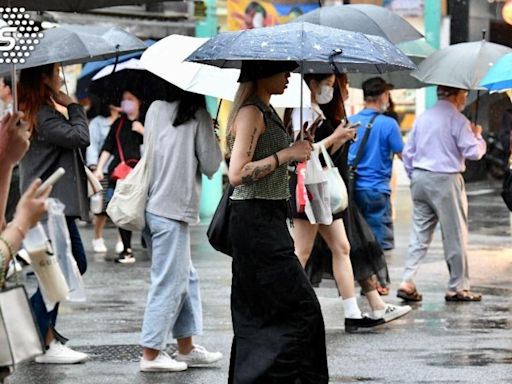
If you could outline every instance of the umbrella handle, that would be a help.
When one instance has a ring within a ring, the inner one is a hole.
[[[13,101],[13,113],[17,112],[18,110],[18,93],[17,89],[16,72],[16,67],[14,63],[13,63],[11,67],[11,81],[12,89],[11,89]]]

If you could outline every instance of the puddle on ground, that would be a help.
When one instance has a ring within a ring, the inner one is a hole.
[[[453,368],[468,367],[481,367],[493,364],[512,364],[512,350],[507,349],[483,348],[470,351],[456,351],[444,353],[436,353],[428,355],[425,358],[427,365],[439,367]]]

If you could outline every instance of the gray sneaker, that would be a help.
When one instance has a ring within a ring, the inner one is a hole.
[[[173,356],[177,361],[186,363],[190,367],[194,367],[208,365],[212,364],[222,359],[223,355],[219,352],[209,352],[203,347],[199,345],[194,345],[194,348],[187,354],[183,354],[176,352]]]

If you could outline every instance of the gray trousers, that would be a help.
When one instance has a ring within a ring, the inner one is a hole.
[[[450,276],[448,284],[448,291],[454,292],[464,290],[469,290],[468,255],[467,249],[468,233],[468,205],[464,181],[461,174],[444,174],[415,169],[411,179],[411,190],[413,202],[413,225],[403,277],[403,281],[413,282],[421,261],[425,256],[432,239],[435,228],[438,222],[440,223],[444,253]]]

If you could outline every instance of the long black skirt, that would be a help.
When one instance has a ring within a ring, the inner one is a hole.
[[[232,347],[228,383],[237,384],[317,384],[328,383],[328,374],[324,324],[320,306],[315,293],[294,252],[294,245],[286,224],[287,206],[286,201],[256,200],[232,201],[230,224],[230,231],[233,247],[231,307],[234,335]]]

